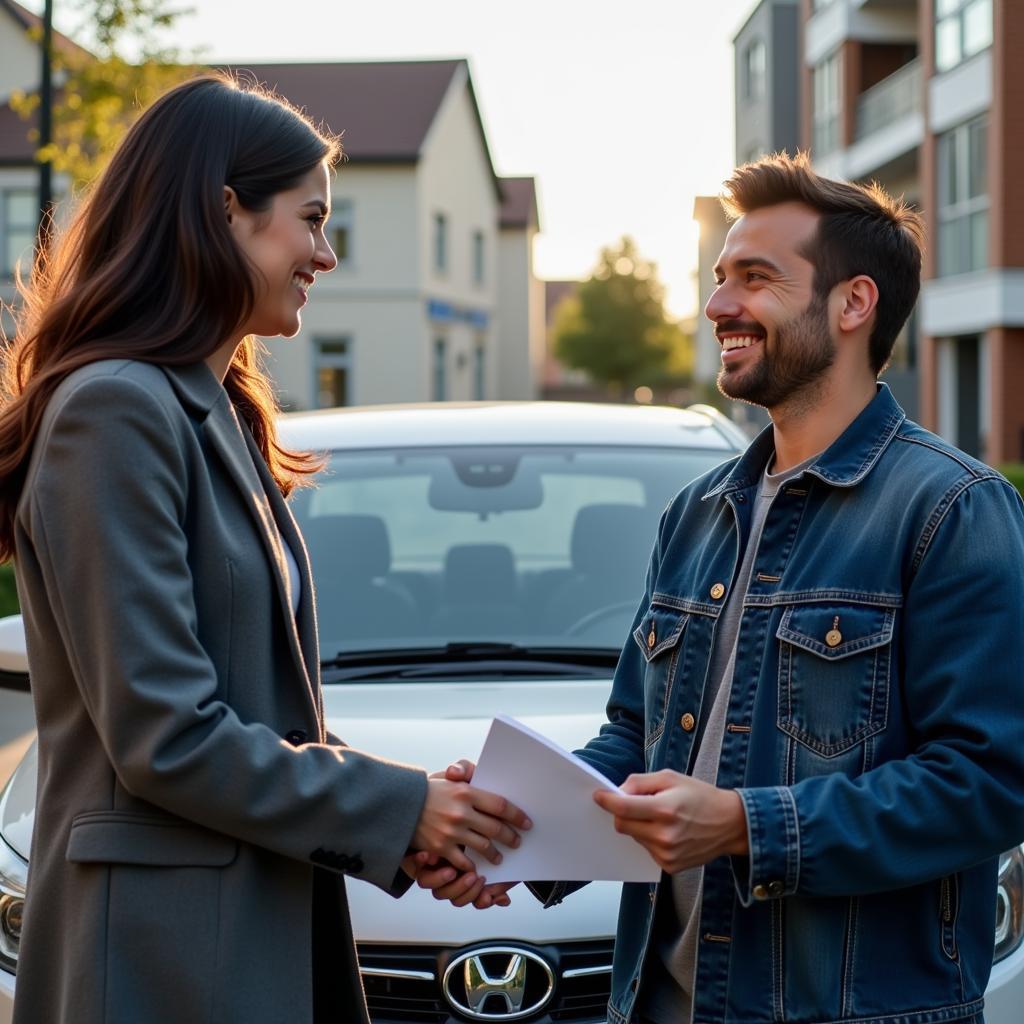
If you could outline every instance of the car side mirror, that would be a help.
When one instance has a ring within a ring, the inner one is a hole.
[[[27,653],[23,620],[21,614],[0,619],[0,689],[15,690],[24,692],[29,690],[29,681]]]

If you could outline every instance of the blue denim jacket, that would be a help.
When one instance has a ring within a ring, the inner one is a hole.
[[[1000,475],[908,421],[885,385],[841,437],[777,496],[767,517],[744,607],[717,784],[739,790],[748,816],[750,858],[721,858],[706,866],[693,1017],[696,1024],[770,1024],[979,1022],[993,952],[997,855],[1024,839],[1024,510],[1020,497]],[[740,456],[682,490],[663,515],[633,633],[618,664],[603,730],[579,754],[618,784],[630,773],[688,766],[719,612],[741,559],[760,477],[774,447],[770,427]],[[629,884],[623,887],[608,1021],[618,1024],[631,1020],[651,932],[656,885]]]

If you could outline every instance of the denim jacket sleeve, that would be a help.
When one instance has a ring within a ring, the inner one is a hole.
[[[969,477],[943,496],[920,537],[906,589],[900,658],[903,689],[893,697],[904,702],[910,740],[905,757],[889,760],[854,778],[838,773],[803,779],[791,786],[740,789],[748,819],[749,858],[734,858],[733,868],[742,902],[797,893],[821,897],[876,892],[916,884],[988,859],[1024,839],[1024,640],[1021,627],[1024,599],[1024,504],[1007,482],[993,475]]]

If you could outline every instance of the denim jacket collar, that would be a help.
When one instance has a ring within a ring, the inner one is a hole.
[[[805,471],[834,486],[851,487],[860,483],[874,466],[905,420],[905,414],[886,384],[878,382],[876,396],[844,431]],[[731,493],[756,485],[774,450],[773,426],[769,424],[759,433],[722,481],[703,495],[703,500]]]

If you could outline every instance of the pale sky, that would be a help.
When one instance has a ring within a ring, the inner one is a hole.
[[[521,0],[500,4],[487,0],[307,0],[301,3],[261,0],[191,0],[194,12],[181,18],[171,35],[175,44],[202,49],[204,60],[237,63],[282,60],[340,60],[468,57],[494,163],[500,175],[532,174],[538,178],[543,230],[535,251],[535,270],[541,278],[586,277],[603,247],[630,233],[644,256],[655,261],[668,291],[668,305],[677,316],[695,312],[696,229],[691,216],[694,195],[717,193],[733,162],[733,62],[731,40],[757,0]],[[57,28],[70,28],[60,6],[72,7],[70,0],[55,0]],[[31,9],[41,9],[41,0],[23,0]]]

